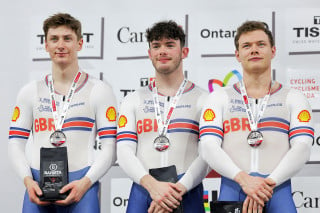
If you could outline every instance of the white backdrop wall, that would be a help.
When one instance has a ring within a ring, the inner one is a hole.
[[[42,21],[50,15],[59,12],[69,12],[83,23],[84,49],[79,55],[81,67],[89,73],[110,83],[120,103],[125,94],[136,90],[154,75],[153,67],[147,57],[147,44],[144,34],[147,27],[160,20],[173,19],[183,27],[187,34],[187,45],[190,49],[189,57],[184,61],[184,70],[189,79],[208,91],[219,86],[215,83],[207,85],[210,79],[215,82],[223,81],[228,74],[235,69],[241,73],[241,67],[234,58],[233,33],[237,26],[246,20],[259,20],[267,22],[275,36],[277,51],[276,57],[273,61],[273,78],[292,87],[302,90],[309,99],[314,111],[316,135],[310,162],[293,178],[294,198],[299,212],[320,212],[320,206],[320,105],[320,94],[319,90],[320,80],[320,2],[316,0],[303,1],[295,0],[276,1],[272,0],[261,2],[248,0],[232,1],[228,0],[220,1],[215,0],[153,1],[148,0],[132,1],[128,0],[118,1],[80,1],[76,0],[60,1],[49,1],[32,0],[28,1],[10,1],[0,6],[0,16],[2,47],[0,54],[0,69],[1,101],[0,120],[1,124],[0,133],[2,144],[0,151],[0,167],[2,171],[0,178],[0,187],[4,193],[0,194],[1,212],[21,212],[24,186],[10,167],[7,156],[8,128],[17,93],[24,84],[34,79],[40,79],[50,71],[50,62],[43,48]],[[102,180],[101,189],[101,202],[102,212],[124,212],[130,182],[121,169],[114,166]],[[219,178],[209,178],[204,182],[210,199],[219,186]],[[237,80],[236,75],[231,75],[229,85]]]

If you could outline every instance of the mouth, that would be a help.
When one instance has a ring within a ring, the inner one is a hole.
[[[56,54],[56,56],[61,57],[63,57],[67,55],[67,53],[61,53],[59,52],[54,54]]]
[[[258,61],[259,61],[263,59],[264,58],[256,57],[252,57],[254,58],[250,58],[249,61],[255,61],[253,62]]]
[[[157,60],[163,63],[165,63],[171,60],[170,58],[160,58]]]

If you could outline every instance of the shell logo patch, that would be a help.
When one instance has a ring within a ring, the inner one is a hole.
[[[203,115],[203,119],[206,121],[213,121],[216,116],[215,115],[214,111],[211,109],[206,109]]]
[[[106,116],[109,121],[116,121],[116,111],[114,107],[112,106],[113,107],[109,107],[106,112]]]
[[[122,115],[121,115],[119,119],[118,124],[119,128],[125,127],[126,123],[127,125],[127,120],[126,116]]]
[[[14,122],[17,121],[20,115],[20,111],[19,107],[16,106],[14,109],[12,117],[12,121]]]
[[[311,118],[311,116],[309,112],[310,111],[304,110],[302,110],[298,115],[298,117],[297,117],[300,122],[309,122]]]

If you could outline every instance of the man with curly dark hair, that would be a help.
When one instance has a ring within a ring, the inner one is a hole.
[[[207,164],[199,157],[198,152],[199,121],[202,104],[207,96],[207,93],[185,78],[183,72],[182,62],[188,55],[189,50],[185,45],[185,35],[181,27],[173,21],[163,21],[156,24],[146,32],[149,48],[149,57],[155,69],[155,81],[148,86],[129,95],[122,101],[118,126],[117,141],[117,154],[119,164],[122,168],[134,182],[131,189],[127,212],[173,212],[181,212],[181,203],[184,213],[204,212],[202,179],[206,176],[208,169]],[[166,179],[159,178],[156,174],[161,176],[168,174]]]

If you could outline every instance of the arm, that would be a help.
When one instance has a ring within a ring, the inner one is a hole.
[[[136,155],[137,143],[138,143],[137,138],[136,122],[135,111],[135,105],[138,101],[139,97],[137,92],[136,92],[125,97],[121,104],[119,117],[117,139],[117,152],[118,162],[120,166],[131,179],[138,184],[144,187],[149,193],[152,199],[154,200],[166,209],[170,210],[169,206],[177,206],[173,203],[178,203],[174,196],[181,197],[174,187],[176,185],[172,183],[160,182],[155,179],[151,176],[149,174],[140,160]]]
[[[201,119],[200,120],[200,145],[202,158],[209,164],[211,168],[215,170],[220,174],[237,182],[242,188],[247,195],[253,197],[259,204],[264,205],[264,200],[268,200],[268,197],[271,197],[272,189],[265,182],[263,178],[250,176],[239,168],[222,148],[221,145],[224,137],[223,128],[223,114],[228,105],[228,97],[224,90],[218,90],[210,95],[204,106]]]
[[[26,157],[25,148],[27,142],[29,138],[32,127],[33,121],[33,107],[34,101],[33,97],[37,92],[36,82],[32,82],[21,89],[17,97],[17,99],[10,126],[9,137],[8,152],[9,158],[12,164],[15,171],[23,181],[29,196],[31,202],[35,203],[39,205],[47,205],[49,202],[41,202],[38,197],[43,194],[37,182],[33,180],[33,178],[30,167],[28,161]]]
[[[208,165],[202,158],[199,153],[199,156],[196,158],[194,160],[185,173],[181,179],[177,183],[180,189],[182,190],[183,194],[192,189],[196,186],[201,183],[208,173],[210,171]],[[200,120],[202,108],[204,104],[208,97],[208,93],[204,91],[198,99],[196,107],[197,109],[197,118],[198,122]],[[200,151],[199,142],[200,141],[194,141],[199,144],[198,145],[198,152]]]
[[[287,107],[291,114],[289,136],[289,141],[291,146],[289,151],[285,155],[279,164],[269,176],[278,185],[289,179],[303,167],[305,163],[309,160],[314,133],[313,126],[313,120],[311,107],[305,97],[300,93],[296,91],[290,91],[287,97]],[[300,113],[304,110],[306,110],[304,115]]]
[[[98,154],[87,173],[84,177],[79,180],[73,181],[68,184],[61,189],[59,193],[63,193],[70,190],[70,193],[66,199],[61,201],[56,201],[56,204],[61,205],[67,205],[76,202],[80,201],[83,196],[91,186],[103,176],[109,169],[115,161],[115,148],[116,126],[116,100],[114,95],[110,86],[105,84],[101,82],[97,82],[91,93],[90,102],[91,106],[94,108],[95,114],[95,122],[99,139],[101,143],[101,149]]]

